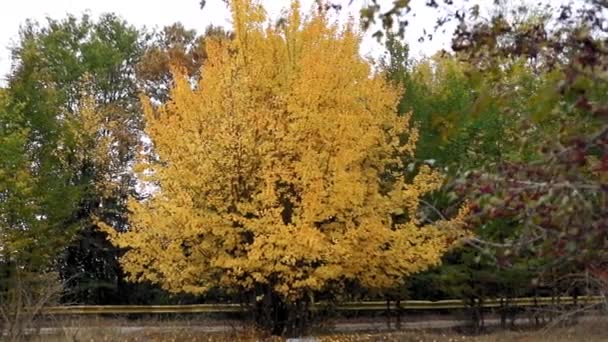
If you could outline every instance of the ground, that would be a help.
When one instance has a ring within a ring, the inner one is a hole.
[[[477,335],[465,334],[454,329],[435,329],[431,330],[411,329],[395,332],[387,332],[373,331],[353,333],[328,334],[321,334],[312,339],[302,339],[301,341],[337,342],[372,341],[417,342],[456,342],[460,341],[469,342],[575,342],[580,341],[591,342],[608,341],[607,317],[590,320],[586,320],[576,325],[565,327],[554,327],[531,331],[498,331]],[[209,331],[209,329],[198,329],[194,326],[159,326],[164,323],[150,321],[137,327],[125,325],[121,326],[113,325],[105,326],[99,325],[95,326],[62,328],[52,331],[48,330],[44,333],[31,338],[31,341],[47,341],[51,342],[66,341],[171,341],[213,341],[217,342],[248,341],[286,341],[281,338],[268,336],[250,327],[235,327],[221,331]]]

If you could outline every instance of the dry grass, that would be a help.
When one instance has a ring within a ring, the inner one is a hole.
[[[412,332],[404,332],[385,334],[356,334],[350,335],[344,334],[320,337],[318,341],[327,342],[363,342],[380,341],[403,342],[456,342],[460,341],[471,342],[586,342],[604,342],[608,340],[607,320],[581,323],[575,326],[564,328],[558,328],[548,331],[530,331],[524,332],[508,331],[498,332],[490,334],[477,336],[467,336],[452,332],[445,332],[441,333],[424,331]]]
[[[147,327],[140,331],[123,331],[120,327],[112,328],[100,328],[75,329],[64,330],[62,334],[48,335],[43,335],[31,338],[30,342],[59,342],[70,341],[74,342],[78,341],[105,342],[123,341],[142,342],[155,341],[162,342],[186,342],[190,341],[195,342],[201,341],[216,342],[251,341],[263,341],[276,342],[285,341],[282,338],[269,336],[258,330],[252,328],[240,329],[229,332],[215,333],[199,332],[185,327],[173,329],[169,332],[156,329],[151,327]]]
[[[499,332],[491,334],[478,336],[468,336],[452,332],[422,331],[412,331],[388,333],[366,333],[325,335],[317,337],[319,342],[391,341],[398,342],[456,342],[460,341],[471,342],[574,342],[582,341],[591,342],[608,341],[607,320],[584,322],[572,327],[555,328],[549,331]],[[61,330],[61,333],[33,337],[29,340],[37,342],[44,341],[54,342],[65,341],[170,341],[194,341],[228,342],[239,341],[284,341],[284,339],[269,336],[256,329],[248,327],[235,328],[228,332],[212,333],[197,330],[195,325],[178,327],[141,325],[142,330],[124,330],[125,325],[121,326],[99,326],[76,329],[72,328]]]

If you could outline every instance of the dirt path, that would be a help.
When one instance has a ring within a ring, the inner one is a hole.
[[[210,333],[228,333],[243,330],[245,327],[241,321],[223,321],[219,322],[209,321],[198,323],[194,322],[188,325],[170,324],[163,326],[156,326],[140,325],[136,326],[112,325],[80,327],[66,327],[62,328],[48,327],[42,328],[37,332],[31,330],[31,333],[43,335],[74,335],[85,332],[88,334],[92,334],[110,331],[121,334],[132,334],[144,332],[149,333],[156,333],[160,334],[165,333],[185,332]],[[417,330],[450,329],[466,326],[467,321],[451,319],[436,319],[425,321],[414,321],[412,322],[402,321],[399,328],[394,319],[389,325],[387,321],[376,321],[358,322],[340,321],[330,322],[321,329],[331,333],[374,332],[381,332],[405,330]],[[485,327],[500,326],[500,320],[498,319],[485,319]],[[596,321],[599,319],[606,319],[606,317],[592,316],[580,317],[578,321]],[[516,326],[526,325],[531,323],[526,317],[515,321]]]

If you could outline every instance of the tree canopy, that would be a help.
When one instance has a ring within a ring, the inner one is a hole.
[[[437,189],[441,185],[442,175],[425,166],[411,179],[399,171],[414,153],[418,132],[408,124],[409,118],[397,115],[398,89],[386,82],[383,76],[370,74],[370,67],[358,54],[359,37],[350,26],[342,28],[328,23],[323,14],[314,14],[307,20],[301,19],[298,3],[294,1],[288,22],[283,28],[264,28],[264,9],[249,1],[232,1],[231,6],[235,32],[232,42],[208,41],[208,59],[202,70],[204,77],[193,90],[182,71],[176,70],[176,83],[170,92],[172,101],[158,108],[146,104],[147,131],[158,154],[159,163],[144,163],[139,166],[148,181],[160,187],[147,201],[131,203],[132,217],[129,231],[113,235],[113,242],[129,249],[121,261],[131,280],[152,281],[173,292],[203,293],[216,286],[238,289],[254,290],[261,285],[269,287],[287,301],[296,301],[331,284],[353,279],[366,287],[383,289],[395,286],[406,276],[435,265],[460,234],[462,214],[453,220],[430,223],[420,222],[416,214],[420,196]]]

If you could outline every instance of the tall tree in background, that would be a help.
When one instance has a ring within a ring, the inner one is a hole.
[[[387,41],[388,55],[383,64],[389,79],[403,86],[404,90],[398,110],[404,114],[412,112],[412,121],[422,130],[417,149],[417,163],[430,163],[445,172],[447,179],[443,187],[426,198],[422,210],[429,219],[442,219],[464,203],[462,193],[455,193],[457,181],[462,175],[484,166],[499,162],[517,150],[514,129],[517,122],[515,116],[502,114],[501,109],[505,107],[517,108],[519,99],[525,99],[534,89],[531,80],[535,78],[530,69],[514,62],[514,67],[502,69],[500,74],[489,76],[480,73],[466,60],[459,59],[457,55],[444,52],[416,61],[409,56],[407,46],[400,42],[396,36],[390,36]],[[498,265],[489,253],[474,246],[463,246],[449,253],[439,267],[412,277],[409,285],[409,295],[418,299],[461,298],[471,306],[471,313],[475,323],[480,323],[478,304],[487,296],[510,296],[526,292],[529,288],[524,279],[532,273],[513,267],[507,270]],[[514,223],[496,221],[491,224],[472,226],[478,238],[489,238],[498,235],[515,237]],[[520,290],[510,292],[511,288]]]
[[[265,11],[250,1],[238,0],[231,3],[235,33],[234,40],[229,42],[208,41],[208,61],[203,67],[204,78],[193,91],[185,72],[179,73],[170,95],[172,100],[157,111],[146,107],[147,129],[161,163],[139,165],[146,178],[159,186],[158,192],[145,202],[132,201],[129,231],[117,234],[111,227],[107,230],[116,244],[129,249],[121,261],[131,280],[156,282],[171,292],[205,293],[216,286],[247,294],[252,302],[267,309],[263,320],[277,335],[284,332],[286,321],[297,321],[314,294],[347,281],[354,281],[367,288],[386,289],[401,283],[405,277],[438,263],[442,255],[459,236],[462,217],[423,225],[416,214],[420,196],[438,188],[442,180],[440,174],[423,165],[411,180],[403,175],[404,159],[412,157],[418,132],[408,125],[408,118],[396,115],[398,91],[381,76],[370,77],[370,66],[358,56],[359,38],[349,26],[343,29],[328,24],[323,14],[316,14],[306,21],[300,20],[299,3],[295,1],[284,28],[264,28]]]
[[[26,133],[25,156],[35,179],[31,203],[38,206],[33,225],[44,226],[47,231],[39,236],[61,237],[62,256],[56,260],[51,254],[45,256],[55,261],[64,280],[68,280],[68,291],[74,296],[69,299],[84,302],[111,302],[117,300],[117,287],[122,277],[116,260],[118,250],[108,243],[104,233],[97,230],[92,220],[93,215],[101,217],[118,229],[124,229],[126,199],[133,194],[134,180],[129,169],[136,154],[141,133],[142,115],[136,86],[135,67],[143,52],[141,32],[110,13],[94,21],[85,15],[80,19],[71,16],[61,21],[48,19],[45,26],[30,21],[21,29],[19,42],[13,49],[13,67],[7,91],[11,99],[9,107],[12,113],[22,113],[19,124]],[[28,225],[25,231],[37,232]]]
[[[551,29],[541,25],[531,26],[523,30],[506,26],[499,30],[493,25],[477,25],[472,27],[473,32],[496,37],[493,41],[514,42],[513,44],[496,44],[489,40],[481,40],[467,46],[465,51],[470,59],[490,68],[497,69],[490,56],[505,58],[526,58],[542,76],[542,82],[537,92],[527,100],[527,106],[519,114],[522,128],[521,145],[531,153],[525,156],[510,158],[502,163],[470,175],[467,183],[472,186],[466,190],[469,196],[476,197],[479,205],[478,217],[481,223],[498,217],[519,221],[522,228],[515,240],[506,243],[503,249],[513,256],[531,252],[549,261],[540,276],[544,282],[551,283],[558,279],[566,279],[562,284],[553,284],[572,293],[580,293],[581,289],[608,293],[608,256],[605,251],[608,243],[607,229],[606,174],[608,168],[608,140],[606,91],[608,84],[605,71],[608,67],[606,14],[607,3],[598,1],[589,1],[578,9],[565,6],[554,20],[557,24]],[[504,35],[517,36],[517,40],[503,39]]]
[[[195,84],[199,80],[200,76],[199,72],[202,65],[207,58],[206,46],[205,41],[209,39],[226,40],[230,38],[230,34],[221,27],[209,26],[202,35],[198,35],[196,31],[187,29],[180,23],[176,23],[165,27],[161,31],[154,34],[152,40],[146,45],[144,53],[137,66],[137,75],[140,87],[148,97],[161,103],[165,103],[168,99],[169,92],[173,84],[172,67],[180,67]]]
[[[589,0],[557,7],[547,4],[548,10],[530,14],[526,6],[504,7],[502,1],[496,3],[500,7],[487,18],[480,16],[480,6],[471,6],[468,10],[452,12],[439,20],[439,27],[449,20],[458,22],[452,46],[459,56],[477,69],[471,77],[491,79],[492,87],[500,90],[493,101],[498,101],[501,115],[516,118],[517,138],[513,141],[514,149],[498,162],[484,165],[476,172],[469,173],[463,183],[468,185],[460,193],[473,199],[476,223],[482,227],[491,222],[509,221],[517,227],[513,234],[492,236],[485,241],[478,241],[480,247],[495,251],[499,263],[511,268],[518,257],[535,255],[544,267],[537,268],[538,275],[557,290],[557,286],[551,278],[567,280],[564,289],[575,289],[583,283],[590,289],[606,291],[606,212],[605,162],[606,156],[606,72],[608,61],[606,50],[608,28],[606,14],[608,6],[605,1]],[[526,68],[536,79],[529,94],[516,92],[522,85],[500,77],[504,70]],[[379,15],[389,23],[401,18],[398,9],[408,9],[409,1],[395,3],[396,10]],[[380,12],[378,7],[369,6],[369,19]],[[444,2],[448,7],[457,2]],[[438,1],[427,4],[437,7]]]
[[[16,265],[24,265],[44,259],[47,254],[53,251],[57,241],[49,241],[56,238],[61,239],[61,234],[49,234],[45,229],[45,225],[36,225],[37,203],[31,203],[36,191],[34,175],[28,167],[27,150],[27,143],[28,129],[23,126],[23,117],[17,108],[10,108],[10,102],[9,95],[5,89],[0,89],[0,267],[3,273],[10,272],[10,267]],[[8,277],[3,275],[0,288],[6,289]],[[39,246],[34,246],[36,237],[42,239],[49,237]]]

